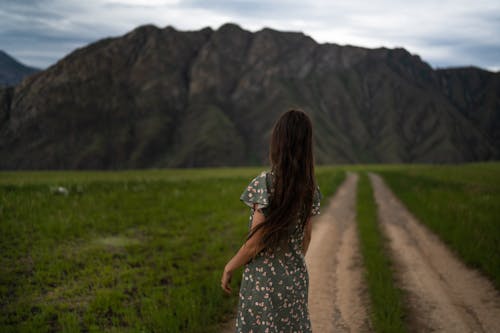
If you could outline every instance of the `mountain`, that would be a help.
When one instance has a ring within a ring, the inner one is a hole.
[[[18,84],[21,80],[30,75],[39,71],[39,69],[23,65],[5,52],[0,49],[0,87],[4,86],[10,86]]]
[[[270,130],[277,117],[289,108],[299,108],[309,113],[314,123],[316,159],[317,163],[414,162],[446,163],[498,159],[500,154],[500,74],[472,68],[434,70],[417,56],[402,49],[372,49],[332,44],[319,44],[300,32],[281,32],[266,28],[253,33],[232,24],[225,24],[217,30],[178,31],[171,27],[141,26],[121,37],[104,39],[75,51],[46,70],[31,76],[15,87],[0,90],[0,169],[106,169],[254,165],[266,163]]]

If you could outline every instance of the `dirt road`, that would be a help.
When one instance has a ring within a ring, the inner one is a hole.
[[[314,221],[311,242],[306,257],[306,262],[309,273],[309,309],[313,332],[327,333],[332,332],[360,332],[369,331],[367,297],[366,288],[362,281],[363,268],[358,246],[358,239],[355,218],[356,187],[359,175],[350,172],[334,196],[323,208],[320,216]]]
[[[488,280],[481,276],[478,272],[467,267],[432,233],[414,218],[395,196],[386,185],[381,177],[375,174],[370,175],[378,208],[379,220],[385,233],[389,240],[389,246],[395,265],[397,280],[408,296],[406,302],[410,312],[410,327],[413,332],[500,332],[500,295]]]

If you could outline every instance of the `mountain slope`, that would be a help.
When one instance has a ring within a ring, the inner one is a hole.
[[[460,162],[499,158],[499,110],[498,74],[475,69],[452,69],[435,71],[419,58],[402,49],[371,49],[331,44],[319,44],[304,34],[265,29],[252,33],[227,23],[215,31],[208,28],[198,31],[181,32],[169,27],[142,26],[121,37],[102,40],[75,51],[52,67],[27,79],[13,89],[0,91],[0,169],[29,169],[183,167],[260,164],[265,163],[270,129],[279,114],[292,107],[303,109],[311,115],[315,127],[316,159],[320,163],[389,162]],[[461,100],[462,93],[470,97],[464,105]]]
[[[30,75],[39,71],[39,69],[23,65],[5,52],[0,49],[0,86],[12,86],[18,84],[21,80]]]

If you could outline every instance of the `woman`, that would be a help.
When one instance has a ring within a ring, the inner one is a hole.
[[[245,265],[240,290],[236,326],[236,332],[311,332],[307,302],[309,277],[304,259],[311,237],[311,216],[319,214],[321,194],[315,180],[311,121],[303,111],[291,110],[282,115],[274,126],[271,139],[270,152],[271,171],[263,172],[252,180],[239,199],[252,208],[248,235],[246,241],[236,254],[225,266],[221,282],[224,291],[231,293],[230,283],[233,271]]]

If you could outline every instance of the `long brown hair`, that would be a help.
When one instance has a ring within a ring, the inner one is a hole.
[[[257,230],[263,229],[262,245],[268,248],[278,246],[287,240],[299,218],[303,228],[311,212],[314,192],[316,188],[314,173],[313,138],[311,120],[305,112],[297,110],[289,110],[281,115],[273,127],[270,145],[269,159],[271,164],[272,190],[269,201],[269,213],[264,222],[252,229],[247,238],[251,238]]]

